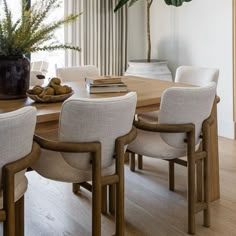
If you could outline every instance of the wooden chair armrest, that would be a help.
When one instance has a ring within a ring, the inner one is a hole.
[[[60,152],[77,153],[94,152],[94,153],[100,150],[101,149],[101,145],[100,142],[71,142],[55,141],[46,139],[37,135],[34,135],[34,141],[38,143],[39,144],[41,148],[48,150]]]
[[[136,128],[139,129],[147,131],[155,132],[170,133],[186,133],[194,131],[195,127],[195,125],[193,124],[153,124],[142,121],[134,121],[133,123]]]
[[[7,164],[3,167],[3,172],[7,171],[13,175],[23,170],[28,168],[29,167],[36,161],[39,159],[41,151],[40,146],[35,142],[33,142],[32,149],[30,153],[24,157],[18,160],[11,163]]]

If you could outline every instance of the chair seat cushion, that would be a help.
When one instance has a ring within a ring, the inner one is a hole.
[[[15,175],[15,202],[16,202],[23,196],[27,189],[28,183],[28,181],[25,175],[24,176],[25,171],[25,170],[20,172],[16,174]],[[3,191],[1,191],[0,194],[0,209],[4,208],[3,207]]]
[[[137,154],[155,158],[166,159],[173,159],[185,156],[186,154],[186,147],[185,149],[181,148],[176,148],[169,145],[165,143],[158,132],[154,132],[146,131],[138,129],[138,134],[136,139],[130,144],[129,143],[128,150],[129,150]]]
[[[154,111],[150,112],[146,112],[138,115],[138,120],[143,121],[149,123],[155,124],[158,123],[158,119],[159,111]]]
[[[79,183],[92,180],[92,172],[90,171],[78,169],[73,167],[66,162],[61,154],[62,153],[42,149],[41,155],[39,159],[32,167],[35,171],[44,177],[50,179],[63,182],[74,183]],[[114,173],[115,171],[114,165],[111,166],[102,170],[102,175],[110,175]]]

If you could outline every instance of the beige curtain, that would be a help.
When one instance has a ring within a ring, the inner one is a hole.
[[[65,27],[65,42],[81,46],[83,52],[66,51],[66,66],[74,66],[91,64],[95,65],[99,68],[101,75],[122,75],[126,68],[127,62],[127,7],[125,7],[117,13],[114,13],[114,9],[119,0],[65,0],[65,15],[74,14],[83,13],[79,20],[71,25]]]

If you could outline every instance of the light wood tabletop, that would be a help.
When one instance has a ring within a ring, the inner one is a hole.
[[[156,79],[151,79],[136,77],[123,77],[122,80],[128,86],[128,90],[137,92],[138,99],[137,103],[137,107],[136,114],[141,113],[146,111],[150,111],[157,110],[160,103],[161,95],[163,91],[170,87],[185,87],[190,85],[158,80]],[[20,108],[26,106],[31,105],[37,107],[37,122],[39,123],[51,121],[58,120],[61,108],[62,103],[36,103],[28,97],[27,99],[13,100],[0,100],[0,113],[9,112]],[[72,87],[75,92],[72,97],[93,98],[100,98],[117,96],[121,96],[126,93],[117,93],[95,94],[89,94],[86,90],[85,85],[85,81],[82,80],[77,82],[68,82],[64,83]]]
[[[137,102],[136,113],[138,114],[144,112],[158,110],[160,103],[162,93],[168,88],[173,87],[189,87],[190,85],[165,81],[154,79],[150,79],[138,77],[133,77],[129,76],[127,77],[122,77],[122,81],[127,85],[129,91],[135,91],[137,94]],[[57,128],[62,102],[58,103],[36,103],[27,97],[26,99],[14,100],[0,100],[0,113],[4,113],[18,109],[22,107],[31,105],[37,107],[37,124],[36,131],[41,133],[49,131]],[[211,148],[210,152],[211,180],[211,199],[214,200],[219,199],[220,195],[219,180],[219,167],[218,144],[217,121],[217,102],[215,102],[212,112],[215,122],[211,129],[210,136]],[[85,85],[86,85],[84,80],[81,80],[77,82],[68,82],[64,83],[72,87],[75,92],[73,97],[88,98],[101,98],[108,97],[121,96],[126,93],[117,93],[95,94],[89,94],[86,90]]]

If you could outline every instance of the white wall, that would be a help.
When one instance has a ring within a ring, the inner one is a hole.
[[[231,138],[234,138],[233,107],[233,64],[232,60],[233,56],[232,37],[232,0],[193,0],[189,3],[185,3],[182,7],[178,8],[167,6],[164,1],[154,0],[151,13],[152,47],[152,52],[153,58],[165,59],[169,60],[169,66],[174,76],[175,69],[180,65],[195,65],[207,67],[220,68],[220,75],[218,87],[218,94],[221,98],[221,102],[218,106],[219,135]],[[137,52],[133,45],[130,54]],[[139,23],[135,27],[140,28]]]
[[[144,58],[145,56],[146,51],[145,44],[145,11],[144,9],[145,5],[145,1],[141,0],[131,7],[128,8],[128,55],[128,59],[137,59]]]

